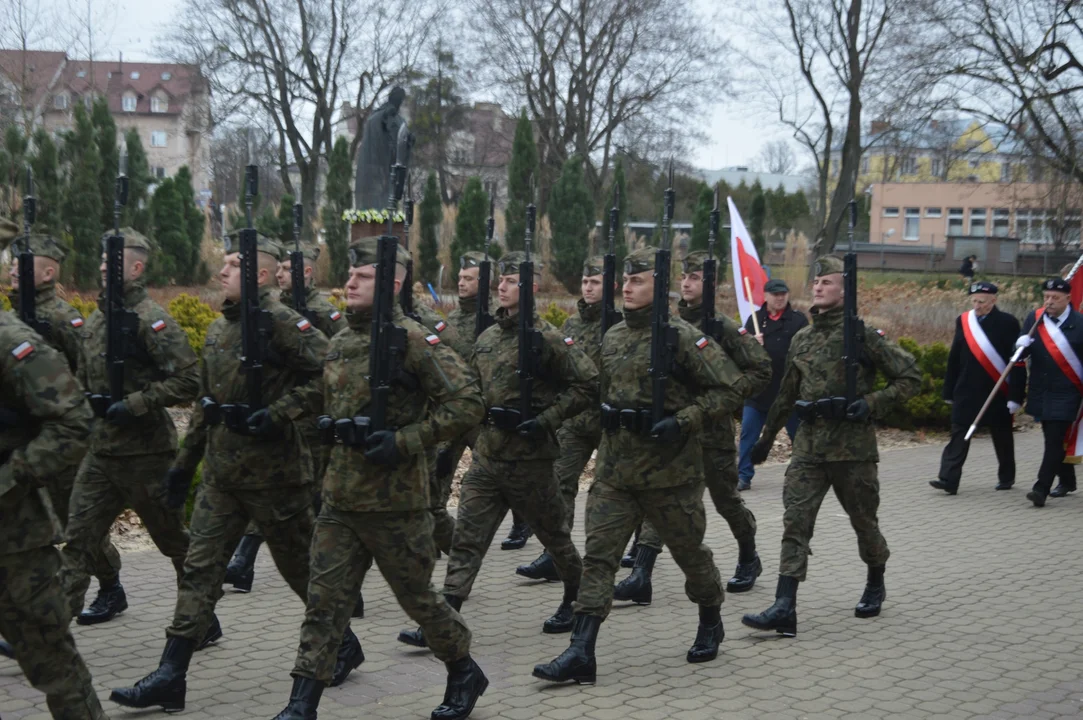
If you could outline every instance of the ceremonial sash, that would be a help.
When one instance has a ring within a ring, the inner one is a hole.
[[[1079,392],[1083,395],[1083,365],[1057,324],[1043,317],[1044,307],[1036,310],[1035,321],[1040,323],[1038,333],[1046,349],[1063,374],[1068,377]],[[1066,437],[1066,462],[1078,464],[1083,453],[1083,437],[1080,432],[1080,423],[1083,418],[1083,403]]]
[[[966,342],[971,353],[979,362],[983,368],[994,382],[998,381],[1006,366],[1006,362],[999,354],[985,333],[975,312],[971,310],[963,314],[962,329]],[[1008,394],[1008,386],[1006,382],[999,387],[1006,397]]]

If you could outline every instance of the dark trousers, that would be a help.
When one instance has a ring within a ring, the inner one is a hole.
[[[1072,423],[1068,421],[1042,421],[1042,427],[1044,442],[1044,451],[1036,482],[1032,489],[1046,494],[1050,492],[1055,477],[1059,474],[1061,481],[1071,488],[1075,488],[1075,473],[1074,466],[1063,463],[1066,456],[1065,440]]]
[[[964,439],[969,426],[952,425],[949,444],[943,450],[938,478],[956,489],[959,485],[963,466],[968,456],[970,441]],[[1016,471],[1013,434],[1011,426],[998,426],[989,428],[995,454],[998,461],[998,479],[1000,483],[1010,485],[1014,483]]]

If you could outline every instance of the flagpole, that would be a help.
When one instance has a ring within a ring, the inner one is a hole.
[[[754,304],[752,293],[750,279],[746,276],[743,277],[745,287],[746,297],[751,307]],[[753,310],[751,314],[753,320],[755,335],[760,335],[760,330],[757,317],[755,313],[757,310]]]

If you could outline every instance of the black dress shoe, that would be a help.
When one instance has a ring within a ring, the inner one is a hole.
[[[122,586],[118,580],[109,585],[100,587],[96,598],[86,610],[82,611],[76,619],[78,625],[92,625],[107,622],[127,609],[126,595]]]
[[[1068,487],[1061,481],[1056,487],[1051,490],[1048,497],[1060,498],[1065,497],[1070,493],[1075,491],[1076,487]]]
[[[542,580],[550,582],[559,582],[561,579],[552,556],[546,551],[529,564],[521,565],[516,568],[516,574],[533,580]]]
[[[950,495],[957,495],[958,485],[953,485],[943,480],[937,479],[938,480],[929,481],[929,485],[934,488],[942,490],[946,492]]]
[[[1047,494],[1039,490],[1033,490],[1027,493],[1026,498],[1032,502],[1035,507],[1045,507]]]
[[[999,491],[1002,490],[1008,490],[1012,489],[1014,483],[1010,483],[1001,481],[995,486],[995,490]]]

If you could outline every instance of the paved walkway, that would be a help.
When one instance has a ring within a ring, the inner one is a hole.
[[[599,681],[596,687],[548,686],[530,677],[533,664],[551,659],[566,647],[568,636],[543,636],[540,624],[560,601],[560,586],[522,582],[512,573],[516,564],[531,560],[541,548],[534,538],[522,552],[491,551],[464,613],[474,632],[474,654],[492,681],[473,716],[480,720],[721,718],[1083,718],[1083,496],[1050,501],[1044,510],[1033,509],[1024,497],[1040,459],[1040,433],[1017,435],[1020,483],[1010,492],[994,492],[995,462],[988,439],[976,439],[959,496],[949,497],[926,486],[937,470],[939,446],[885,451],[881,462],[882,527],[893,553],[887,577],[888,601],[880,619],[858,620],[852,614],[865,580],[853,533],[835,498],[826,499],[820,514],[809,575],[799,594],[799,635],[791,641],[753,632],[739,623],[741,613],[761,610],[772,602],[781,528],[782,465],[762,468],[746,498],[756,514],[765,573],[752,593],[730,596],[722,609],[727,632],[718,661],[700,665],[685,664],[684,654],[695,634],[696,610],[684,597],[682,577],[667,552],[658,561],[652,607],[617,607],[600,632],[598,651]],[[226,635],[218,645],[196,655],[189,674],[186,718],[271,718],[286,704],[302,607],[275,572],[266,549],[260,555],[254,591],[249,595],[228,594],[217,607]],[[410,623],[375,573],[366,587],[366,619],[354,623],[369,658],[344,686],[325,692],[320,718],[426,718],[442,697],[444,668],[427,653],[396,643],[396,632]],[[140,717],[105,701],[109,688],[131,684],[157,665],[174,602],[173,569],[155,552],[125,555],[124,581],[131,608],[106,626],[72,628],[111,718]],[[42,697],[25,685],[14,663],[0,659],[0,713],[4,720],[48,718]],[[735,565],[736,547],[723,520],[711,513],[707,538],[725,578]],[[441,582],[445,564],[439,563],[435,580]]]

